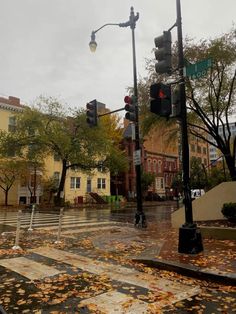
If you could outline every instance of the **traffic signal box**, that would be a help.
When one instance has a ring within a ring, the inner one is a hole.
[[[136,100],[135,96],[125,96],[124,100],[125,104],[125,105],[124,109],[127,111],[125,115],[125,118],[131,121],[136,122]]]
[[[178,86],[173,89],[172,90],[172,96],[171,94],[172,102],[172,112],[171,117],[181,118],[181,103],[180,94],[180,90],[179,86]]]
[[[150,106],[150,111],[155,114],[164,117],[168,117],[171,115],[172,111],[171,91],[171,87],[162,83],[156,83],[151,85],[150,90],[150,95],[151,99]]]
[[[172,68],[172,64],[171,57],[172,59],[171,42],[171,32],[169,31],[164,31],[162,36],[157,37],[154,39],[155,47],[159,49],[155,49],[155,56],[158,61],[155,66],[155,69],[157,73],[161,74],[168,73],[166,74],[171,74]]]
[[[97,118],[97,101],[95,100],[92,101],[86,104],[86,120],[89,126],[92,127],[97,126],[98,119]]]

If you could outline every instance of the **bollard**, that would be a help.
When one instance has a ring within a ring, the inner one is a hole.
[[[60,238],[61,234],[62,222],[63,216],[63,212],[64,208],[61,208],[60,210],[59,219],[58,232],[57,237],[57,241],[56,239],[55,244],[57,244],[61,243]]]
[[[31,217],[30,221],[30,225],[28,229],[28,231],[33,231],[32,224],[33,226],[33,221],[35,209],[35,205],[33,203],[32,208]]]
[[[21,222],[21,217],[22,211],[20,210],[18,211],[17,222],[16,235],[15,240],[15,244],[12,248],[12,249],[17,250],[21,249],[21,247],[19,245],[20,230]]]
[[[5,311],[1,305],[0,306],[0,314],[7,314],[7,312],[5,312]]]

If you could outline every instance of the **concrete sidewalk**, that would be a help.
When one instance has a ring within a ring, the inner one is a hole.
[[[116,231],[108,230],[100,236],[96,236],[92,241],[95,247],[101,250],[143,263],[149,266],[173,271],[185,275],[206,280],[210,280],[232,285],[236,284],[236,240],[222,240],[203,237],[203,241],[204,251],[198,254],[184,254],[178,253],[178,229],[172,229],[169,224],[164,222],[159,224],[149,224],[148,229],[140,229],[134,228],[131,224],[127,224],[126,227],[120,228],[120,232]]]

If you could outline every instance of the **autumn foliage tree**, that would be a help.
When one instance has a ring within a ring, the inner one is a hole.
[[[230,128],[230,123],[232,118],[236,111],[236,86],[235,82],[236,76],[236,30],[234,27],[231,31],[214,39],[202,40],[197,43],[190,39],[186,39],[184,45],[184,54],[186,62],[195,63],[207,58],[212,58],[212,67],[205,76],[197,79],[186,78],[187,113],[188,115],[187,119],[189,133],[207,142],[218,149],[224,157],[230,174],[231,180],[236,180],[236,166],[235,162],[236,144],[236,137],[233,137]],[[160,81],[165,82],[168,78],[163,75],[159,76],[155,73],[154,66],[155,62],[153,57],[153,60],[147,60],[147,64],[148,76],[139,81],[139,91],[142,119],[142,129],[146,135],[152,129],[167,122],[163,119],[149,112],[149,89],[151,84],[156,81]],[[177,45],[174,45],[173,62],[177,66]],[[166,123],[174,125],[173,127],[177,126],[176,119],[171,119]],[[177,77],[173,74],[172,79],[176,81]]]
[[[50,155],[56,155],[61,164],[61,174],[56,196],[56,204],[61,204],[61,201],[68,169],[77,168],[85,172],[90,172],[100,166],[102,161],[105,168],[109,169],[115,167],[117,156],[123,158],[123,154],[116,145],[117,140],[115,135],[117,131],[113,126],[113,133],[105,131],[104,126],[100,125],[91,129],[87,124],[84,110],[75,110],[68,113],[63,105],[56,98],[50,98],[40,97],[36,105],[32,108],[25,108],[24,112],[17,117],[17,131],[13,134],[5,134],[2,138],[2,147],[6,147],[10,144],[16,148],[18,157],[22,155],[31,148],[34,153],[33,158],[37,161],[44,161],[44,158]],[[39,156],[39,160],[35,157]]]
[[[7,159],[2,159],[0,163],[0,187],[4,193],[5,197],[5,201],[3,205],[8,206],[8,196],[9,192],[16,180],[19,180],[23,174],[25,170],[23,166],[21,161],[17,160]]]

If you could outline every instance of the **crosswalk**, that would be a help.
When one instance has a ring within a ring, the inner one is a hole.
[[[32,227],[32,229],[57,230],[59,223],[59,213],[54,213],[36,212],[32,220],[31,213],[27,212],[20,213],[20,228],[27,228]],[[104,227],[108,225],[110,226],[118,224],[115,222],[109,221],[108,217],[104,217],[102,220],[97,218],[94,216],[89,217],[85,217],[79,213],[75,214],[70,214],[64,213],[62,220],[62,229],[69,229],[79,227],[99,227]],[[0,225],[15,227],[17,226],[18,214],[17,212],[7,212],[5,213],[0,213]]]
[[[58,276],[60,282],[60,277],[71,268],[97,276],[103,281],[104,277],[111,279],[108,291],[102,291],[78,302],[78,307],[95,307],[98,312],[113,314],[118,313],[132,314],[141,313],[160,313],[157,311],[166,306],[191,297],[201,292],[199,286],[193,286],[163,278],[131,268],[123,266],[106,261],[97,260],[81,254],[51,247],[44,246],[29,250],[28,256],[4,259],[0,260],[0,266],[4,267],[32,281],[45,280],[49,282],[46,278]],[[147,290],[146,299],[143,294]],[[42,258],[37,260],[37,256]],[[64,268],[59,267],[64,264]],[[128,289],[126,293],[123,289]],[[136,291],[133,295],[131,291]]]

